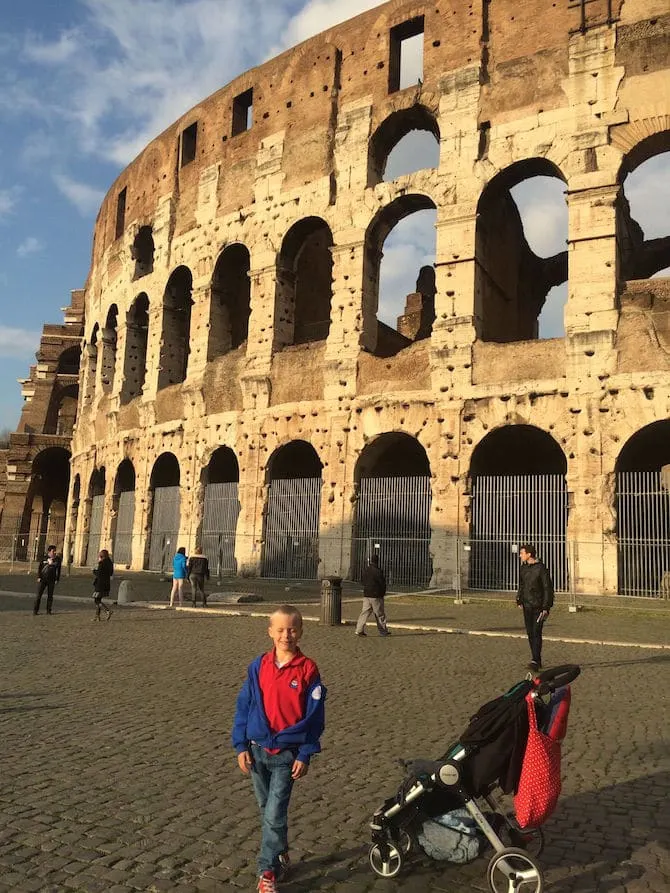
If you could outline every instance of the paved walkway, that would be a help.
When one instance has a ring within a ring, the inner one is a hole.
[[[0,597],[0,731],[4,757],[0,779],[0,891],[110,891],[253,891],[258,822],[250,785],[238,772],[228,740],[234,701],[247,662],[265,646],[265,618],[130,608],[117,608],[110,623],[93,624],[91,603],[57,597],[55,617],[31,616],[28,596]],[[291,821],[296,873],[284,891],[476,893],[486,890],[486,858],[460,868],[419,858],[395,881],[376,880],[366,865],[369,818],[382,799],[394,792],[402,778],[398,757],[438,756],[463,727],[475,709],[522,676],[528,647],[522,638],[506,638],[519,629],[514,607],[465,606],[390,599],[388,615],[405,626],[431,624],[453,616],[460,628],[468,610],[476,620],[482,607],[492,636],[449,635],[396,628],[391,638],[356,639],[351,628],[307,624],[303,647],[319,662],[330,693],[323,754],[295,790]],[[564,793],[557,813],[546,826],[547,846],[542,861],[551,893],[666,893],[670,887],[670,653],[665,649],[558,643],[547,644],[547,660],[580,662],[584,671],[575,684],[571,725],[564,748]],[[661,621],[625,615],[649,646]],[[555,611],[551,626],[590,622],[587,617]],[[611,631],[621,636],[621,621],[614,616]],[[357,603],[345,605],[347,616],[356,614]]]

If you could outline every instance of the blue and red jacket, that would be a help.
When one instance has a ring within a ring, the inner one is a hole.
[[[297,721],[280,730],[273,730],[266,715],[264,704],[275,695],[281,695],[281,691],[274,692],[262,691],[260,682],[261,666],[264,661],[271,661],[274,667],[274,650],[268,654],[261,655],[249,665],[247,677],[238,696],[232,734],[232,744],[238,754],[248,749],[251,741],[268,750],[296,749],[296,759],[308,764],[312,755],[320,752],[320,737],[325,727],[325,713],[324,704],[326,691],[315,664],[300,652],[286,665],[277,671],[277,676],[281,675],[283,684],[289,687],[291,695],[295,692],[296,702],[301,704],[294,712]],[[286,707],[291,712],[290,702]]]

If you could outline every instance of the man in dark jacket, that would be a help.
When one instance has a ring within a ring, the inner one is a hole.
[[[375,553],[370,559],[368,567],[363,571],[362,581],[364,597],[362,610],[356,625],[356,636],[366,636],[365,626],[371,615],[374,615],[380,636],[389,636],[390,632],[388,629],[384,609],[384,596],[386,592],[386,582],[384,574],[380,568],[378,557]]]
[[[38,568],[37,581],[38,579],[38,588],[33,610],[34,615],[38,615],[42,596],[46,588],[47,594],[47,601],[46,606],[47,614],[53,614],[53,600],[55,585],[60,580],[61,562],[56,553],[56,546],[50,545],[47,549],[47,554],[41,561]]]
[[[523,545],[519,552],[521,562],[517,600],[517,605],[523,609],[525,624],[531,651],[531,660],[527,668],[533,672],[541,670],[542,630],[554,601],[554,588],[548,570],[538,558],[535,547],[531,545]]]
[[[203,607],[207,607],[206,595],[204,587],[205,579],[209,580],[210,574],[208,560],[203,554],[200,547],[196,547],[195,551],[189,558],[187,564],[187,575],[191,584],[193,601],[193,605],[196,606],[198,593],[201,595]]]

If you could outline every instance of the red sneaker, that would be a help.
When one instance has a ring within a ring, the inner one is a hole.
[[[257,893],[278,893],[278,890],[275,875],[273,871],[264,871],[259,877],[257,889]]]

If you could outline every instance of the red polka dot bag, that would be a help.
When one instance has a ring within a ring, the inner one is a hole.
[[[567,720],[570,704],[570,687],[566,686],[554,692],[548,706],[542,708],[543,719],[539,726],[536,705],[536,696],[533,691],[526,695],[529,725],[528,737],[520,775],[518,788],[514,798],[514,805],[518,824],[521,828],[538,827],[548,819],[555,809],[561,790],[561,742],[567,730]]]

